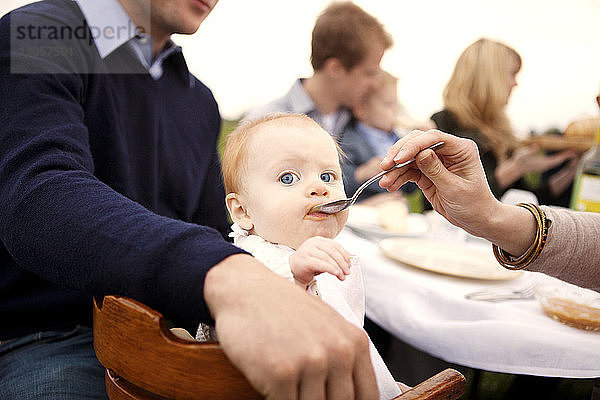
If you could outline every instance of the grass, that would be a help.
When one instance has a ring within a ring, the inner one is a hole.
[[[494,400],[517,399],[534,399],[557,400],[567,399],[572,400],[590,400],[595,381],[591,379],[556,378],[498,373],[487,371],[475,371],[467,374],[467,389],[461,400]]]
[[[232,120],[222,119],[221,131],[220,132],[217,144],[217,149],[219,153],[220,157],[222,157],[227,136],[236,128],[240,120]]]

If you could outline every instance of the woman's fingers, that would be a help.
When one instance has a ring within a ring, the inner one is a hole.
[[[421,172],[416,165],[410,165],[410,166],[399,168],[385,175],[381,179],[379,182],[380,187],[387,189],[389,192],[393,192],[399,190],[401,186],[402,186],[408,182],[415,182],[422,189],[420,181],[423,176]]]
[[[411,158],[410,154],[414,151],[415,155],[418,151],[417,149],[415,152],[415,145],[406,145],[410,142],[417,136],[421,136],[420,135],[425,132],[416,130],[411,132],[407,135],[400,139],[395,143],[391,146],[387,153],[381,162],[381,167],[384,169],[388,169],[395,165],[394,164],[406,161]]]
[[[390,147],[380,166],[384,169],[389,169],[395,164],[404,162],[416,156],[419,152],[436,143],[442,141],[446,142],[443,146],[437,150],[442,154],[448,153],[449,154],[456,151],[456,137],[437,130],[430,130],[425,132],[421,131],[413,131],[399,140]]]

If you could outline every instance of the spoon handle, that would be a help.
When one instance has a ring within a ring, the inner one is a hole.
[[[414,157],[402,163],[394,165],[394,166],[377,174],[366,181],[358,188],[354,194],[351,199],[351,204],[353,204],[364,189],[372,183],[380,178],[384,175],[394,170],[405,166],[410,164],[415,161]],[[444,142],[438,142],[428,147],[428,149],[434,150],[442,146],[443,146]]]

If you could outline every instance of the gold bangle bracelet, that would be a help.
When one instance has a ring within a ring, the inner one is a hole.
[[[521,203],[516,205],[527,209],[535,218],[537,228],[535,238],[532,244],[524,254],[516,258],[511,255],[494,244],[492,246],[493,252],[496,259],[503,267],[512,270],[518,270],[523,269],[529,265],[538,258],[546,243],[548,232],[550,222],[541,208],[535,204]]]

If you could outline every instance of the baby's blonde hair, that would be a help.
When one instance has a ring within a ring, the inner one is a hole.
[[[303,114],[289,113],[274,113],[252,121],[247,121],[239,125],[227,138],[222,160],[222,170],[223,178],[226,194],[233,193],[240,193],[243,187],[242,182],[246,172],[249,144],[251,139],[259,130],[260,126],[273,122],[279,123],[284,126],[299,123],[316,126],[322,129],[316,122],[309,117]],[[338,144],[334,139],[338,154],[342,154]]]

